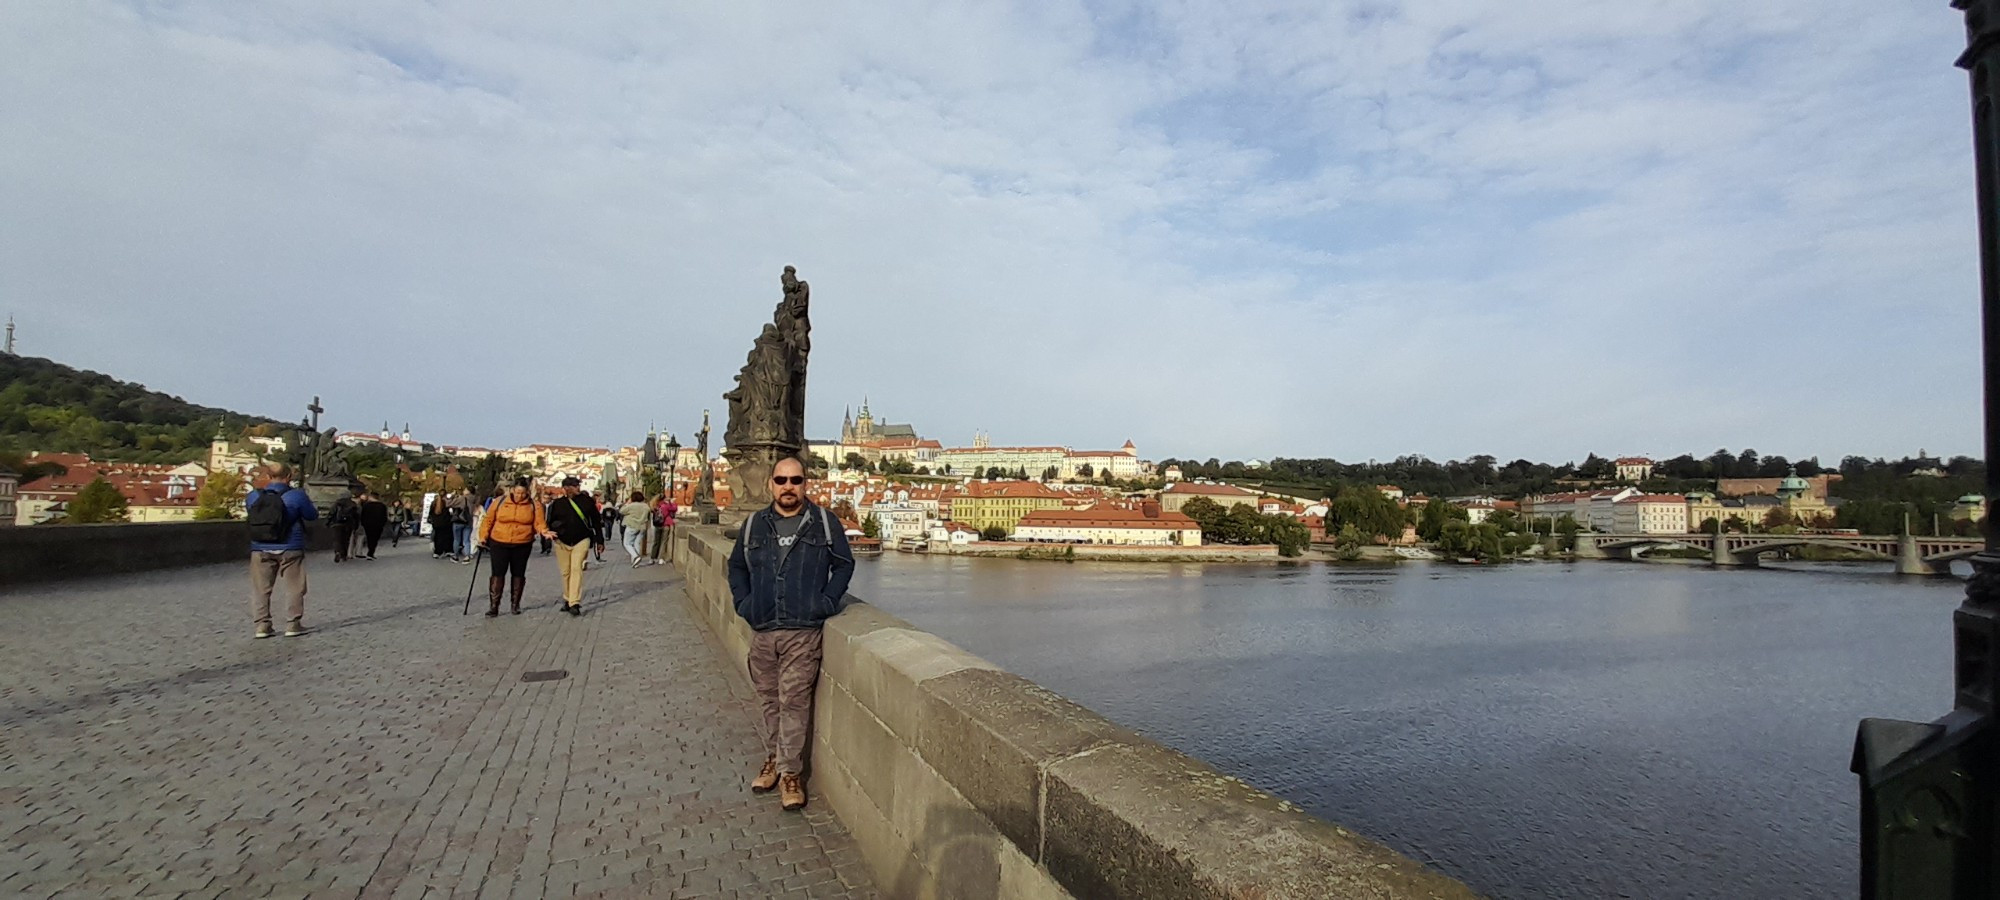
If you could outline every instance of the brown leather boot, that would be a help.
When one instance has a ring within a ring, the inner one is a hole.
[[[759,773],[749,786],[753,792],[768,792],[778,785],[779,775],[774,756],[767,756]]]
[[[525,589],[525,579],[514,579],[510,586],[511,610],[513,614],[519,614],[521,610],[521,602]]]
[[[798,810],[804,807],[807,800],[800,775],[793,773],[785,773],[779,778],[780,785],[779,790],[782,808],[786,810]]]
[[[498,575],[489,577],[489,606],[486,616],[491,617],[498,616],[503,588],[503,577]]]

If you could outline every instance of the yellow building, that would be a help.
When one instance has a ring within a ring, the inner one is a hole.
[[[951,511],[952,520],[982,530],[996,525],[1011,533],[1022,518],[1035,511],[1064,508],[1067,495],[1036,482],[1028,481],[1000,481],[968,484],[964,493],[953,497]]]

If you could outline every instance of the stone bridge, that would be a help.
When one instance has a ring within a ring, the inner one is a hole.
[[[1970,557],[1985,547],[1982,538],[1924,537],[1909,535],[1758,534],[1643,534],[1581,533],[1577,535],[1576,553],[1580,558],[1635,559],[1651,550],[1673,547],[1691,547],[1708,551],[1714,566],[1756,566],[1763,554],[1803,546],[1830,547],[1896,563],[1896,572],[1910,575],[1949,576],[1951,561]]]
[[[721,565],[730,545],[712,528],[683,527],[673,546],[677,566],[593,565],[585,575],[585,616],[560,615],[553,557],[533,558],[523,615],[460,615],[471,569],[430,558],[425,546],[382,547],[381,559],[333,565],[327,553],[310,554],[306,636],[252,639],[241,522],[0,530],[0,559],[18,559],[26,546],[41,564],[0,570],[0,896],[916,898],[1414,898],[1469,900],[1471,891],[1418,863],[1101,718],[862,602],[829,621],[803,814],[746,789],[762,753],[742,662],[747,633],[727,602]]]

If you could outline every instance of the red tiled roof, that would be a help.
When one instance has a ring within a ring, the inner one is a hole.
[[[1148,516],[1140,510],[1104,505],[1083,509],[1056,509],[1031,512],[1020,520],[1017,527],[1123,528],[1148,529],[1192,530],[1200,527],[1194,520],[1182,513],[1161,511],[1157,516]]]
[[[975,482],[965,486],[967,496],[974,498],[1027,498],[1064,499],[1067,495],[1034,481],[1001,481],[985,483]]]
[[[1255,498],[1256,494],[1231,485],[1215,483],[1176,482],[1165,487],[1165,492],[1206,496],[1248,497]]]

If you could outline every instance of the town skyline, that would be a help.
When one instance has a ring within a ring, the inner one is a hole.
[[[1233,455],[1183,439],[1170,441],[1164,450],[1130,436],[1147,430],[1137,425],[1119,432],[1100,426],[1098,433],[1127,436],[1097,440],[1079,440],[1042,431],[1023,436],[1003,435],[997,443],[1010,446],[1118,447],[1128,440],[1148,447],[1147,458],[1233,461],[1334,458],[1347,462],[1386,462],[1411,455],[1444,462],[1488,454],[1503,462],[1519,459],[1556,464],[1581,463],[1592,454],[1607,458],[1632,455],[1665,459],[1688,453],[1700,459],[1721,448],[1736,452],[1751,448],[1766,456],[1781,455],[1794,460],[1814,458],[1830,468],[1849,455],[1887,459],[1914,458],[1926,451],[1933,458],[1982,457],[1983,447],[1954,447],[1944,442],[1906,441],[1910,446],[1869,447],[1846,445],[1794,454],[1781,445],[1722,440],[1704,449],[1698,446],[1611,446],[1605,441],[1583,449],[1541,454],[1474,445],[1462,452],[1438,453],[1416,448],[1385,448],[1376,453],[1357,455],[1306,449],[1290,452],[1245,452]],[[615,449],[635,447],[646,436],[646,425],[595,428],[582,437],[547,434],[510,417],[508,429],[468,428],[473,435],[498,435],[501,440],[443,437],[420,422],[379,412],[351,421],[334,397],[321,397],[329,414],[323,427],[372,436],[379,430],[366,424],[410,427],[417,442],[443,446],[503,449],[542,445]],[[295,402],[293,412],[264,412],[146,382],[130,373],[73,365],[62,360],[48,360],[110,377],[147,390],[278,422],[297,422],[311,396]],[[812,424],[828,417],[827,402],[809,404],[807,435],[814,444],[840,437],[843,429],[838,421],[821,428]],[[695,410],[684,428],[660,416],[646,423],[692,447],[701,412]],[[958,441],[923,428],[924,435],[945,447],[967,448],[990,430],[974,427]],[[718,395],[718,404],[708,408],[713,418],[712,452],[720,452],[726,405]],[[864,391],[856,402],[839,407],[842,415],[850,418],[864,406],[875,406],[875,394]]]

